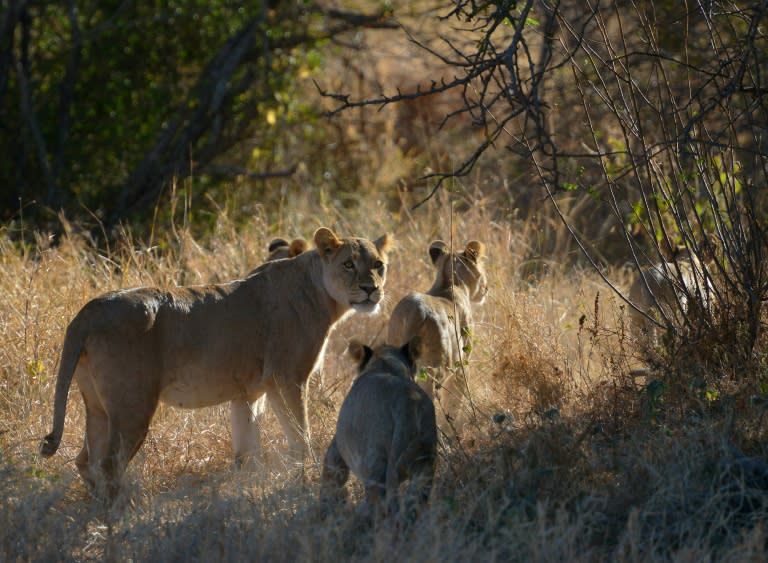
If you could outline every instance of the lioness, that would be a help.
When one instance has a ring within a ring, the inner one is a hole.
[[[433,378],[421,384],[431,398],[438,398],[445,416],[455,422],[462,399],[467,392],[465,372],[461,362],[469,355],[472,324],[472,303],[482,304],[487,294],[487,283],[483,260],[485,256],[485,246],[477,241],[469,241],[462,252],[450,252],[445,242],[438,240],[429,245],[429,255],[436,269],[436,278],[428,293],[409,293],[397,304],[390,318],[388,330],[388,341],[396,345],[403,345],[415,335],[421,336],[423,350],[420,360],[420,365],[434,368]]]
[[[268,246],[268,256],[266,261],[271,261],[288,258],[293,258],[308,250],[309,247],[307,241],[302,238],[293,239],[290,244],[285,240],[281,238],[276,238],[271,241]]]
[[[702,307],[710,308],[712,287],[709,281],[704,282],[705,278],[701,263],[695,255],[688,255],[683,248],[678,248],[673,255],[674,262],[663,261],[640,271],[630,287],[629,298],[632,303],[647,314],[645,315],[630,307],[632,326],[632,332],[637,340],[654,346],[658,344],[659,325],[647,317],[658,318],[673,318],[675,310],[688,313],[691,307],[690,298],[695,297],[699,299]]]
[[[41,454],[46,457],[55,454],[62,437],[68,391],[73,377],[77,380],[86,408],[85,443],[75,462],[82,477],[90,485],[104,482],[110,495],[115,493],[125,468],[143,442],[159,400],[178,407],[197,408],[231,401],[233,450],[237,463],[257,455],[259,448],[259,415],[264,411],[266,394],[287,436],[292,455],[301,461],[308,430],[305,391],[307,378],[322,358],[328,334],[334,324],[353,311],[377,313],[383,294],[391,236],[385,235],[373,242],[362,238],[340,238],[328,228],[319,228],[313,237],[317,248],[291,259],[264,263],[245,279],[221,284],[170,289],[142,288],[107,293],[87,303],[70,324],[66,333],[55,393],[53,431],[43,439]]]
[[[419,337],[417,335],[401,348],[385,345],[374,350],[354,340],[349,343],[349,353],[359,365],[359,373],[341,407],[337,422],[336,433],[325,455],[322,476],[323,487],[327,494],[340,493],[349,476],[350,470],[364,483],[366,498],[370,507],[394,511],[397,506],[397,492],[401,482],[411,479],[411,492],[422,504],[426,503],[431,492],[436,454],[437,434],[434,405],[424,391],[413,380],[420,351]]]

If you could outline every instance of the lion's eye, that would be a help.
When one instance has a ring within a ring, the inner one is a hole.
[[[343,267],[349,270],[353,269],[354,267],[354,263],[350,260],[348,260],[343,263]]]
[[[383,267],[383,262],[379,260],[378,260],[373,263],[374,269],[379,269]]]

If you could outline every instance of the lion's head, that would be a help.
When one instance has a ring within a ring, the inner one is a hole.
[[[416,360],[420,357],[422,348],[421,338],[417,335],[404,345],[400,347],[385,345],[380,346],[375,350],[355,339],[350,340],[347,351],[358,366],[359,372],[368,371],[384,372],[411,380],[416,376]]]
[[[317,230],[314,236],[314,241],[320,256],[326,266],[323,275],[326,289],[333,299],[343,305],[347,305],[358,312],[377,313],[383,296],[383,287],[386,280],[387,264],[387,253],[392,243],[392,236],[384,235],[372,242],[361,238],[340,238],[329,229],[324,227]]]
[[[436,278],[432,288],[429,293],[437,292],[452,286],[462,286],[466,288],[471,301],[482,304],[487,294],[487,279],[483,261],[485,254],[485,247],[482,243],[475,240],[469,241],[462,252],[450,252],[448,246],[444,241],[436,240],[431,243],[429,249],[429,255],[436,269]]]

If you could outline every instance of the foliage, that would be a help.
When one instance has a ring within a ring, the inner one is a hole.
[[[543,193],[571,237],[571,246],[599,272],[609,263],[626,259],[639,271],[659,261],[670,260],[669,283],[679,289],[678,311],[663,322],[673,338],[672,349],[689,340],[715,342],[726,333],[735,337],[730,347],[740,354],[723,354],[717,346],[702,365],[739,364],[752,353],[760,332],[762,303],[768,299],[768,272],[765,257],[768,246],[768,201],[765,188],[768,177],[768,153],[763,137],[766,109],[765,64],[768,46],[764,30],[768,8],[764,4],[721,2],[693,6],[661,1],[634,4],[545,2],[540,0],[479,2],[459,0],[448,9],[443,21],[452,24],[441,47],[424,43],[424,48],[454,72],[453,78],[432,81],[431,87],[359,99],[341,94],[325,93],[335,104],[333,114],[368,106],[382,107],[457,89],[464,103],[446,116],[446,121],[467,116],[485,134],[457,166],[432,173],[434,195],[447,180],[466,176],[502,146],[508,151],[497,163],[524,181],[504,184],[512,204],[538,212],[535,194]],[[698,260],[692,280],[684,280],[678,261]],[[552,237],[540,254],[558,251]],[[626,300],[615,281],[605,279]],[[685,251],[673,255],[670,250],[680,245]]]
[[[318,49],[322,42],[351,29],[387,26],[383,15],[367,16],[323,8],[308,2],[183,2],[164,0],[149,3],[105,1],[46,3],[7,0],[0,4],[0,151],[0,176],[3,180],[0,217],[6,220],[20,213],[33,222],[54,219],[62,207],[73,217],[84,215],[83,207],[96,215],[110,228],[125,219],[148,218],[162,189],[191,176],[202,177],[203,188],[239,176],[261,179],[288,175],[292,170],[288,164],[253,155],[271,155],[277,126],[305,119],[307,112],[296,101],[296,79],[315,70],[321,61]]]

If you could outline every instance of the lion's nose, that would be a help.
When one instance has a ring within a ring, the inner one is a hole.
[[[366,292],[366,294],[370,297],[374,291],[375,292],[377,290],[377,286],[373,285],[361,285],[359,286],[361,290]]]

